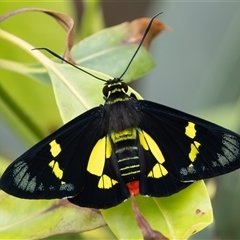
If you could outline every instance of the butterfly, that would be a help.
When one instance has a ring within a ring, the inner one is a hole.
[[[139,195],[157,197],[169,196],[178,192],[187,187],[195,181],[210,178],[230,172],[240,167],[240,135],[210,122],[172,108],[153,102],[141,99],[138,95],[129,88],[122,78],[139,49],[156,15],[151,20],[140,43],[129,64],[121,77],[108,80],[95,77],[105,82],[103,89],[105,104],[93,108],[80,115],[66,124],[31,148],[9,165],[3,174],[0,181],[0,188],[11,195],[21,198],[32,199],[43,199],[66,198],[72,203],[82,207],[87,207],[101,209],[106,209],[121,203],[132,195]],[[48,49],[42,48],[57,57],[79,69],[85,71],[67,61]]]

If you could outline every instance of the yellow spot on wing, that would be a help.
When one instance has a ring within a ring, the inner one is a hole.
[[[52,156],[55,157],[61,152],[61,149],[60,144],[57,143],[56,140],[54,140],[48,144],[51,146],[50,152],[51,151]]]
[[[156,178],[160,178],[167,175],[168,173],[168,172],[165,167],[158,163],[157,163],[150,172],[149,171],[148,177]]]
[[[142,131],[143,135],[143,137],[141,133],[139,133],[139,135],[140,143],[146,151],[149,148],[152,153],[158,162],[162,164],[162,163],[166,162],[165,161],[164,157],[160,149],[156,143],[152,138],[150,135],[149,135],[144,131]]]
[[[112,187],[117,183],[118,183],[116,180],[112,179],[108,176],[104,174],[102,177],[101,175],[101,177],[98,184],[98,188],[104,189],[108,189]]]
[[[186,126],[185,130],[185,134],[189,137],[193,139],[196,135],[195,124],[191,122],[188,122],[188,126]]]
[[[152,139],[153,138],[144,131],[139,131],[139,140],[142,147],[147,151],[150,149],[151,152],[155,158],[159,163],[155,164],[155,165],[151,171],[149,172],[148,177],[156,178],[160,178],[168,174],[168,172],[164,166],[162,166],[162,163],[166,162],[165,161],[164,157],[159,147],[156,142]]]
[[[142,131],[139,131],[139,138],[141,146],[147,151],[149,150],[149,148],[145,138],[145,136],[144,136]]]
[[[106,158],[110,158],[112,153],[112,149],[110,139],[109,141],[109,137],[107,137],[106,142]]]
[[[49,164],[49,166],[54,170],[52,170],[56,177],[60,179],[62,179],[63,175],[63,171],[59,168],[59,165],[57,161],[52,160]]]
[[[87,167],[87,171],[94,175],[98,176],[102,176],[106,158],[109,158],[111,155],[112,150],[111,148],[111,144],[108,138],[109,137],[102,137],[104,138],[98,140],[98,141],[93,148],[91,153],[89,159]]]
[[[195,142],[190,145],[191,149],[189,155],[189,159],[193,162],[194,162],[196,158],[198,153],[199,153],[199,149],[198,151],[200,145],[202,144],[198,143],[200,142],[194,141]]]

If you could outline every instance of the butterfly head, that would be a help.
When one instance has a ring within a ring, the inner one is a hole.
[[[126,95],[128,91],[128,85],[125,83],[124,83],[122,79],[118,78],[113,78],[115,79],[108,80],[103,89],[103,94],[105,98],[106,99],[107,99],[112,96],[116,94],[122,94]]]

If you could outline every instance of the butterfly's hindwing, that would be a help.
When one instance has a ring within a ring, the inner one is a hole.
[[[169,160],[163,154],[160,147],[157,143],[148,133],[143,130],[139,129],[139,137],[140,141],[139,154],[141,168],[140,181],[140,194],[148,196],[153,196],[157,197],[168,196],[181,190],[189,186],[189,183],[184,183],[175,178],[171,173],[171,169],[168,170],[166,163]]]
[[[113,143],[110,140],[110,135],[107,135],[100,139],[99,139],[92,149],[89,159],[86,173],[84,187],[80,193],[75,197],[68,200],[75,204],[86,207],[101,208],[108,208],[112,206],[116,205],[127,199],[130,195],[122,178],[118,166],[118,161],[114,147]]]

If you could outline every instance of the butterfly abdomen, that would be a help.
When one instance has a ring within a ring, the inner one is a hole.
[[[125,183],[138,182],[140,177],[140,168],[139,153],[137,136],[137,129],[133,128],[129,129],[126,129],[118,132],[114,132],[110,135],[112,142],[114,146],[115,156],[116,154],[119,170],[121,175]],[[134,190],[134,194],[140,190],[138,189]],[[132,193],[132,189],[129,189],[130,193]]]

